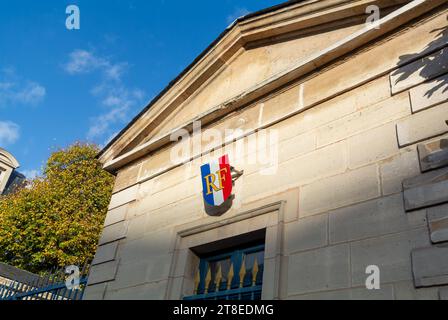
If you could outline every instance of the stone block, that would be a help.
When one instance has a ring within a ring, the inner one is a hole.
[[[111,261],[113,262],[109,262],[93,266],[91,268],[89,275],[88,284],[89,286],[97,284],[111,281],[115,280],[115,278],[117,271],[119,262],[117,261]]]
[[[288,190],[284,192],[273,194],[268,197],[262,196],[258,197],[252,201],[243,202],[241,207],[236,206],[234,207],[236,210],[245,211],[254,210],[262,206],[269,205],[273,203],[281,201],[285,201],[284,214],[284,222],[287,223],[298,219],[299,195],[299,188],[294,188]],[[238,194],[238,190],[235,190],[235,193]],[[238,198],[238,196],[235,197]]]
[[[148,233],[143,237],[136,240],[130,241],[128,239],[121,244],[119,248],[118,255],[123,262],[123,264],[132,263],[136,261],[140,260],[144,257],[159,256],[167,254],[171,251],[171,244],[173,240],[174,236],[173,231],[169,230],[161,230]]]
[[[446,123],[448,112],[448,103],[445,103],[438,106],[412,115],[401,120],[397,124],[397,134],[400,147],[404,147],[409,145],[441,135],[448,132],[448,126]]]
[[[365,286],[360,288],[352,289],[351,292],[351,300],[393,300],[394,298],[394,293],[393,286],[390,284],[382,284],[379,290],[368,290]]]
[[[132,241],[139,238],[143,237],[143,236],[146,232],[146,227],[145,227],[147,219],[147,215],[138,215],[140,216],[133,217],[128,220],[128,228],[126,238],[128,241]]]
[[[147,261],[140,261],[142,262],[129,263],[125,265],[120,265],[117,271],[114,281],[108,285],[108,291],[117,290],[125,288],[132,287],[143,284],[146,282],[145,280],[147,268]]]
[[[426,227],[417,229],[411,231],[369,239],[351,243],[351,260],[352,282],[352,286],[364,286],[368,276],[366,272],[367,267],[373,265],[378,266],[380,270],[381,282],[384,283],[408,280],[412,280],[411,259],[410,254],[413,249],[427,245],[429,241]]]
[[[395,94],[401,92],[419,84],[437,77],[447,72],[448,66],[448,58],[447,49],[445,48],[416,61],[402,66],[390,74],[392,94]]]
[[[172,255],[167,254],[165,255],[151,256],[151,259],[142,259],[138,261],[132,261],[131,263],[127,263],[123,260],[124,263],[119,266],[114,282],[108,285],[108,290],[116,290],[139,285],[150,282],[163,281],[168,279],[170,270],[170,265],[172,261]]]
[[[146,214],[159,209],[163,208],[194,196],[202,197],[202,184],[200,176],[186,181],[181,176],[179,183],[172,187],[167,189],[163,188],[163,190],[155,193],[154,189],[152,189],[154,180],[147,181],[141,185],[142,189],[138,196],[138,200],[134,205],[131,215],[136,216],[142,214]]]
[[[114,193],[115,193],[121,190],[125,189],[138,182],[138,177],[139,171],[141,167],[141,162],[139,162],[139,163],[125,167],[125,168],[120,169],[116,176],[114,188]]]
[[[412,109],[413,113],[415,113],[429,108],[444,102],[448,101],[448,92],[446,83],[448,83],[448,74],[429,82],[423,84],[417,87],[410,90],[411,104]]]
[[[389,157],[399,152],[396,137],[395,125],[392,122],[385,125],[362,133],[353,137],[348,140],[349,154],[349,168],[353,169],[365,165],[370,164]]]
[[[138,181],[143,181],[141,180],[149,179],[156,174],[162,172],[168,168],[173,165],[171,158],[171,153],[165,149],[157,152],[153,154],[149,157],[149,156],[143,160],[141,169],[138,177]],[[183,142],[188,145],[192,142]]]
[[[162,281],[160,282],[151,283],[143,284],[138,286],[126,288],[118,290],[108,290],[105,295],[105,300],[163,300],[165,297],[168,285],[168,281]]]
[[[330,220],[330,244],[334,243],[358,240],[395,233],[426,226],[426,216],[424,211],[419,214],[407,215],[404,209],[402,195],[398,194],[395,195],[370,201],[329,212]]]
[[[440,243],[448,241],[448,205],[444,205],[442,206],[435,207],[427,209],[428,219],[428,224],[429,226],[431,239],[433,243]]]
[[[448,300],[448,288],[443,288],[439,289],[439,298],[440,300],[444,300],[444,301]]]
[[[335,121],[318,129],[317,142],[317,146],[319,147],[333,143],[342,140],[360,133],[377,127],[381,125],[404,117],[411,114],[410,103],[408,94],[403,93],[380,102],[362,110]]]
[[[336,174],[345,172],[347,165],[346,147],[345,142],[334,144],[307,154],[279,164],[278,167],[274,167],[271,175],[261,170],[257,173],[245,176],[239,183],[243,184],[243,199],[245,199],[265,193],[281,192],[291,188],[306,184],[316,180]]]
[[[174,168],[163,174],[158,176],[153,179],[153,183],[149,185],[149,190],[153,194],[169,189],[183,182],[187,181],[200,175],[200,165],[202,164],[191,163],[191,166],[185,165],[178,167]],[[141,190],[140,188],[141,193],[146,194],[146,193],[142,184]],[[228,156],[232,159],[231,155]]]
[[[439,220],[444,219],[448,217],[448,204],[444,205],[428,208],[427,211],[428,220],[429,222]]]
[[[413,148],[403,150],[400,154],[392,158],[385,160],[380,163],[381,185],[383,195],[387,195],[402,192],[403,188],[402,184],[403,180],[419,175],[420,171],[417,151]]]
[[[437,182],[406,190],[404,191],[405,209],[408,211],[414,210],[448,202],[448,180],[446,180],[441,182]]]
[[[333,290],[343,288],[349,288],[350,283],[349,246],[344,244],[336,246],[322,248],[295,254],[289,257],[288,274],[288,295],[303,294],[326,290]]]
[[[146,232],[158,231],[168,227],[191,222],[200,219],[204,213],[204,207],[202,195],[197,195],[197,196],[188,198],[184,200],[176,202],[165,207],[152,212],[146,215],[146,219],[144,227]]]
[[[94,260],[93,259],[92,265],[103,264],[101,263],[109,262],[115,260],[118,246],[118,241],[104,245],[100,246],[97,249]]]
[[[324,214],[305,218],[286,224],[285,225],[285,252],[288,254],[295,252],[323,247],[327,245],[328,241],[328,214]]]
[[[427,143],[418,145],[419,157],[420,161],[420,165],[422,172],[426,172],[430,170],[437,169],[448,165],[448,138],[443,138],[445,139],[441,139]]]
[[[414,176],[414,177],[403,180],[403,186],[404,190],[410,189],[418,187],[425,185],[443,181],[448,180],[448,168],[443,168],[438,170],[437,170]]]
[[[396,300],[438,300],[438,288],[423,288],[415,289],[413,281],[404,281],[402,282],[398,282],[393,284],[394,294]]]
[[[109,206],[109,210],[111,210],[128,203],[133,201],[137,199],[138,189],[139,189],[139,185],[135,185],[131,187],[119,192],[112,195],[111,201]]]
[[[443,168],[438,170],[429,172],[403,181],[405,203],[405,207],[408,211],[440,204],[448,201],[448,168]]]
[[[126,220],[126,216],[129,206],[127,205],[123,205],[125,206],[118,207],[109,211],[107,214],[104,225],[106,227],[123,221]]]
[[[447,242],[448,240],[448,216],[447,218],[430,222],[430,233],[432,242],[435,243]]]
[[[412,263],[414,278],[415,287],[428,287],[440,285],[448,285],[448,247],[436,246],[423,248],[417,249],[412,252]]]
[[[272,126],[272,129],[278,130],[281,141],[287,140],[302,134],[308,134],[317,128],[349,115],[357,111],[386,99],[390,97],[390,85],[387,77],[381,77],[358,87],[348,92],[339,95],[327,101],[321,103],[305,111]],[[320,95],[319,99],[323,99]]]
[[[104,295],[107,288],[107,283],[102,283],[100,284],[87,286],[83,294],[83,300],[91,301],[102,300],[104,299]]]
[[[330,300],[344,301],[347,300],[393,300],[394,296],[393,291],[393,285],[383,285],[380,290],[368,290],[365,288],[358,288],[344,289],[332,291],[325,291],[314,293],[302,295],[297,295],[288,297],[288,300],[319,300],[317,301]]]
[[[128,222],[127,221],[123,221],[123,222],[118,223],[104,228],[102,234],[102,235],[99,241],[99,245],[103,245],[112,242],[126,238]]]
[[[308,216],[319,213],[378,197],[380,194],[378,171],[376,164],[371,166],[365,167],[332,177],[323,179],[303,187],[300,193],[299,214],[302,217]]]
[[[278,159],[279,163],[282,163],[292,159],[306,154],[311,152],[315,150],[316,144],[316,136],[315,132],[308,132],[282,142],[278,145]],[[270,155],[267,152],[266,155]]]

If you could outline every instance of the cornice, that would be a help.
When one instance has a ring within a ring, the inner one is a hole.
[[[307,59],[298,62],[287,69],[256,85],[243,93],[236,96],[200,115],[190,121],[166,134],[158,136],[128,152],[113,159],[105,163],[104,168],[110,172],[114,172],[123,166],[163,147],[171,143],[170,137],[180,129],[184,129],[190,132],[193,130],[193,122],[200,121],[204,126],[223,116],[268,94],[283,87],[292,81],[300,78],[323,66],[372,41],[423,14],[446,2],[445,0],[415,0],[390,14],[379,21],[380,29],[373,25],[367,26],[324,50],[316,53]],[[302,109],[294,112],[301,112],[315,105],[316,103],[312,105],[305,105]],[[285,117],[293,116],[288,114]],[[201,155],[194,155],[195,158]],[[266,124],[266,127],[272,124]],[[209,150],[204,151],[206,154]],[[253,128],[256,130],[261,128]]]
[[[267,39],[292,32],[325,25],[342,19],[365,14],[366,7],[373,4],[377,5],[381,8],[386,8],[409,2],[409,0],[357,0],[353,1],[343,0],[310,0],[293,3],[276,10],[247,16],[234,22],[218,40],[183,73],[180,77],[170,84],[166,90],[154,100],[138,115],[131,122],[124,130],[103,149],[99,156],[103,163],[109,162],[116,157],[130,152],[141,143],[144,139],[165,117],[197,91],[202,85],[228,62],[238,50],[252,42]]]

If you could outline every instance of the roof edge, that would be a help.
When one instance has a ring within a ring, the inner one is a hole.
[[[208,46],[179,74],[172,80],[169,83],[166,87],[147,104],[147,106],[140,111],[119,133],[104,146],[98,154],[97,158],[101,157],[105,152],[108,149],[147,111],[156,103],[158,102],[163,95],[167,92],[186,74],[214,47],[231,31],[240,23],[251,18],[255,17],[294,5],[298,3],[310,1],[308,0],[292,0],[254,12],[238,18],[232,23]]]
[[[376,29],[377,25],[370,25],[339,41],[333,45],[298,63],[251,88],[250,92],[234,97],[214,108],[211,112],[220,115],[223,109],[228,111],[246,103],[250,99],[266,94],[268,88],[270,93],[295,79],[302,77],[316,69],[329,63],[365,44],[371,42],[420,16],[425,13],[443,4],[445,0],[435,0],[431,3],[424,0],[415,0],[381,19],[378,24],[384,28]],[[157,137],[141,146],[115,159],[104,164],[104,168],[110,172],[114,172],[120,167],[139,158],[143,153],[147,153],[149,150],[154,151],[152,146],[164,145],[169,139],[171,132],[159,137]],[[182,126],[183,129],[191,126],[193,121],[199,120],[196,118]],[[209,118],[210,114],[202,114],[197,117]],[[173,129],[175,131],[182,128]],[[306,108],[312,107],[312,104]]]

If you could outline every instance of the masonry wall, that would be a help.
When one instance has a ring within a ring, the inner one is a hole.
[[[267,228],[266,246],[272,255],[266,263],[278,263],[278,278],[264,278],[263,291],[270,292],[265,298],[294,299],[437,299],[445,297],[448,280],[447,242],[448,200],[447,145],[448,133],[447,49],[447,19],[444,10],[363,49],[306,79],[301,79],[270,96],[228,116],[210,126],[222,131],[227,128],[239,129],[249,136],[208,154],[207,150],[214,147],[213,143],[202,143],[204,155],[194,154],[190,140],[181,143],[197,158],[184,164],[171,162],[172,146],[134,162],[119,171],[105,226],[85,295],[86,299],[181,299],[183,294],[192,293],[190,272],[197,260],[188,245],[207,243],[259,228]],[[200,165],[228,152],[233,166],[245,173],[234,185],[235,198],[231,210],[221,217],[207,217],[203,207]],[[280,141],[264,147],[269,151],[278,149],[278,165],[248,162],[250,155],[263,150],[247,150],[247,142],[255,128],[275,130]],[[378,265],[381,271],[381,290],[369,291],[365,289],[366,269],[370,265]],[[188,230],[196,229],[193,241]],[[211,226],[206,232],[199,229],[204,226]],[[238,142],[243,151],[234,150]],[[277,174],[266,175],[270,168]],[[281,202],[279,208],[268,207]],[[220,232],[219,223],[226,227]]]

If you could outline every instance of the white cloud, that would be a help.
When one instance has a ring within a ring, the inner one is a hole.
[[[86,74],[99,70],[103,73],[103,75],[107,80],[111,80],[120,81],[122,76],[126,70],[128,66],[128,62],[120,63],[113,63],[108,59],[104,57],[100,57],[89,51],[78,49],[69,54],[69,60],[64,66],[65,71],[71,75]]]
[[[112,80],[119,81],[126,70],[128,66],[128,64],[126,63],[121,63],[119,64],[109,64],[104,70],[105,74],[107,78]]]
[[[15,143],[19,138],[19,135],[20,127],[16,124],[12,122],[8,121],[0,121],[0,146],[4,146]]]
[[[233,23],[236,19],[244,16],[250,13],[250,12],[248,9],[239,7],[237,8],[235,8],[234,12],[227,16],[226,20],[227,22],[227,24],[229,24]]]
[[[38,83],[33,81],[25,80],[20,77],[15,73],[14,69],[3,69],[0,73],[0,107],[5,106],[9,104],[37,105],[44,99],[46,95],[46,91],[45,87]]]
[[[15,100],[23,104],[30,104],[32,105],[37,104],[43,100],[46,94],[46,89],[42,86],[37,83],[33,82],[29,82],[21,91],[18,91],[15,95]]]
[[[142,90],[128,87],[121,81],[129,66],[127,62],[114,63],[107,58],[96,55],[92,52],[78,49],[69,54],[69,61],[64,67],[65,71],[71,75],[92,73],[93,72],[99,72],[102,76],[102,81],[91,90],[91,94],[98,98],[99,103],[107,110],[98,116],[91,119],[91,125],[87,134],[87,139],[95,139],[107,135],[111,135],[113,125],[128,121],[130,110],[143,101],[145,94]]]
[[[20,170],[20,174],[21,172],[26,178],[31,180],[34,179],[40,175],[40,171],[38,170]]]
[[[72,75],[76,74],[89,73],[99,68],[107,66],[108,61],[104,59],[96,57],[93,53],[85,50],[75,50],[69,54],[69,62],[63,67],[67,72]]]
[[[128,110],[127,105],[122,107],[114,107],[109,111],[93,119],[92,120],[92,124],[88,132],[87,136],[90,140],[101,136],[108,132],[110,126],[120,121],[124,122],[126,118]]]
[[[14,83],[10,82],[0,82],[0,91],[4,91],[12,89],[14,85]]]
[[[100,87],[96,87],[94,91],[95,95],[101,99],[101,104],[109,109],[107,112],[93,119],[92,120],[92,124],[87,135],[89,139],[93,139],[102,136],[107,133],[110,133],[111,126],[118,123],[123,123],[127,121],[130,109],[143,101],[144,93],[138,89],[131,90],[124,86],[113,86],[103,85]]]

